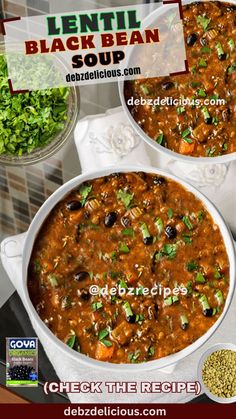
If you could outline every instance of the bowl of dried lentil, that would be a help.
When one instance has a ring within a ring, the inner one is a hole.
[[[229,343],[219,343],[208,349],[201,357],[198,367],[198,379],[201,384],[203,390],[209,398],[219,403],[236,403],[236,345]]]

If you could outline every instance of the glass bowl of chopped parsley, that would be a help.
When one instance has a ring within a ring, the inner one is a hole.
[[[47,89],[12,95],[9,90],[7,64],[4,49],[4,45],[0,43],[0,164],[9,165],[28,165],[36,163],[48,158],[57,152],[65,143],[70,136],[76,123],[78,112],[78,104],[77,91],[75,87],[64,87]]]

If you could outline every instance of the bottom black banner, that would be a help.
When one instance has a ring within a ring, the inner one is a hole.
[[[223,404],[204,404],[200,405],[186,404],[118,404],[79,404],[81,405],[74,404],[68,405],[56,404],[52,405],[36,404],[1,404],[0,409],[1,417],[3,418],[7,417],[11,418],[15,416],[19,419],[24,419],[33,416],[34,418],[51,417],[57,417],[57,419],[75,417],[86,417],[90,418],[97,417],[150,417],[162,417],[175,418],[180,415],[182,419],[189,419],[190,415],[192,419],[201,417],[199,415],[218,417],[220,415],[231,417],[235,416],[236,410],[236,404],[231,404],[227,405]]]

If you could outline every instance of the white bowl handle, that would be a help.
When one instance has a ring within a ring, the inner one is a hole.
[[[13,259],[18,257],[22,257],[22,256],[26,234],[27,233],[24,233],[19,235],[13,236],[4,240],[1,244],[1,254],[7,258],[8,259]]]

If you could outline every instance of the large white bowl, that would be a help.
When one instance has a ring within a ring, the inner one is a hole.
[[[129,120],[132,126],[140,137],[154,149],[170,158],[183,161],[187,163],[203,164],[207,164],[226,163],[232,161],[236,159],[236,152],[216,157],[193,157],[184,155],[173,151],[167,148],[156,143],[152,138],[148,136],[136,122],[132,116],[127,106],[124,94],[124,89],[125,79],[120,77],[118,86],[121,103],[125,113]],[[168,10],[176,6],[169,4],[167,4],[160,7],[149,15],[144,22],[145,27],[151,26],[152,22],[159,17],[165,14],[168,6]],[[197,2],[196,0],[182,0],[182,4],[184,5]],[[219,0],[223,3],[236,4],[236,0]],[[132,51],[128,54],[132,55]]]
[[[49,342],[51,347],[53,343],[56,351],[60,351],[63,356],[70,359],[73,364],[84,364],[92,368],[100,368],[107,369],[111,371],[146,371],[154,369],[162,369],[176,363],[192,353],[200,347],[209,339],[219,326],[229,308],[233,294],[235,285],[235,253],[233,240],[230,232],[224,220],[213,204],[203,195],[192,186],[174,176],[151,167],[142,167],[142,171],[149,173],[154,173],[161,176],[165,176],[177,182],[201,200],[211,215],[214,221],[219,227],[224,240],[225,245],[230,263],[230,280],[229,291],[223,312],[220,317],[210,329],[205,334],[192,344],[180,351],[172,355],[159,359],[138,364],[116,364],[98,361],[94,359],[90,358],[71,349],[53,334],[39,317],[30,299],[27,286],[28,267],[35,240],[42,225],[49,214],[56,204],[64,198],[64,196],[84,182],[95,178],[105,176],[115,172],[136,172],[140,171],[140,166],[128,166],[126,167],[112,167],[90,173],[83,174],[69,181],[52,194],[39,210],[32,222],[27,233],[26,239],[23,251],[22,282],[20,285],[22,292],[23,302],[37,334],[41,337],[43,342]]]

